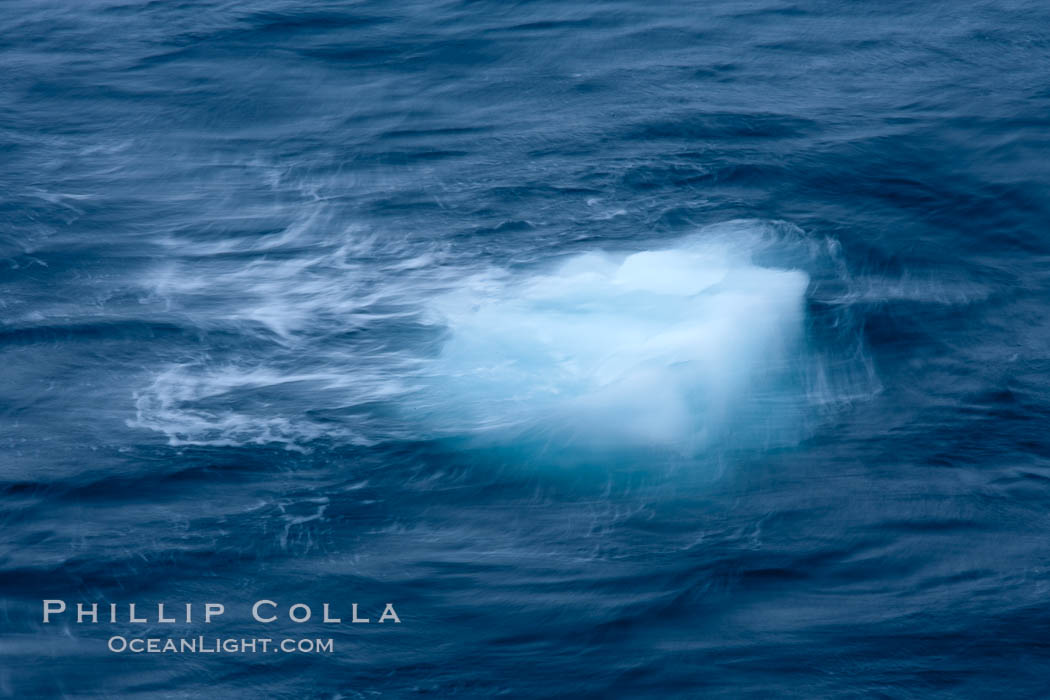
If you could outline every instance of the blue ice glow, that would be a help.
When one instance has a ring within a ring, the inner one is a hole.
[[[427,374],[443,400],[429,411],[428,421],[443,434],[466,434],[494,443],[527,442],[557,448],[662,448],[690,454],[733,435],[767,433],[779,420],[778,411],[802,397],[797,371],[804,363],[804,303],[809,277],[803,270],[760,266],[751,259],[761,240],[736,229],[735,236],[721,235],[692,238],[669,248],[624,254],[593,252],[572,257],[551,272],[522,277],[503,274],[476,277],[460,289],[432,300],[431,311],[448,329],[448,340]]]

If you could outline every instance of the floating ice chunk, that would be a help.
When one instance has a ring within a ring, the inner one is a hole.
[[[758,410],[763,400],[787,393],[796,398],[804,392],[790,383],[800,361],[807,275],[804,271],[753,265],[747,245],[720,240],[620,256],[592,253],[573,257],[551,273],[487,281],[432,300],[431,307],[450,333],[441,352],[427,370],[433,394],[424,419],[441,435],[469,435],[500,443],[542,443],[548,449],[614,449],[620,447],[660,447],[687,453],[701,449],[718,436],[739,429],[744,421],[769,421],[769,411]]]

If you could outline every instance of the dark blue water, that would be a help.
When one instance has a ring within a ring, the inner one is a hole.
[[[1050,683],[1050,7],[1038,1],[848,3],[840,1],[299,3],[155,2],[5,0],[0,8],[0,691],[8,697],[280,698],[463,697],[1047,697]],[[109,652],[109,637],[199,635],[333,638],[333,654],[137,654]],[[214,624],[41,623],[41,599],[148,605],[225,602],[228,613]],[[372,625],[291,624],[282,612],[293,603],[362,608]],[[281,603],[280,621],[255,624],[246,610],[262,598]],[[389,601],[402,623],[374,624]]]

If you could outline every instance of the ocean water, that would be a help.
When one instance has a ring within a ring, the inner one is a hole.
[[[0,15],[0,696],[21,698],[724,697],[1043,698],[1050,690],[1050,5],[1034,0],[891,2],[716,0],[709,2],[386,2],[4,0]],[[331,654],[153,654],[110,651],[111,637],[197,637],[332,638]],[[122,605],[118,622],[76,623],[76,602]],[[194,605],[192,622],[158,623],[155,604]],[[260,625],[246,612],[257,599],[277,602],[279,620]],[[45,599],[66,600],[70,610],[44,624]],[[226,615],[208,625],[200,619],[205,602],[224,603]],[[311,605],[310,623],[288,621],[293,603]],[[128,622],[128,602],[151,615],[147,623]],[[345,623],[319,623],[323,602]],[[348,624],[354,602],[371,624]],[[401,620],[377,623],[388,602]]]

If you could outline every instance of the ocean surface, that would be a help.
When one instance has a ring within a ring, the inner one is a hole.
[[[707,3],[558,1],[296,2],[2,0],[0,13],[0,696],[22,698],[725,697],[1048,698],[1050,683],[1050,4],[1034,0],[891,2],[716,0]],[[112,636],[332,638],[333,653],[153,654],[109,651]],[[76,623],[75,603],[120,604],[118,622]],[[155,604],[195,605],[192,622],[158,623]],[[255,600],[274,600],[279,620],[259,625],[247,612]],[[43,624],[43,599],[65,600],[70,610]],[[226,615],[206,626],[199,618],[206,602],[225,603]],[[311,605],[310,623],[288,621],[293,603]],[[147,623],[128,622],[127,602],[150,615]],[[343,624],[319,623],[323,602]],[[353,602],[372,623],[349,624]],[[377,623],[388,602],[401,621]]]

